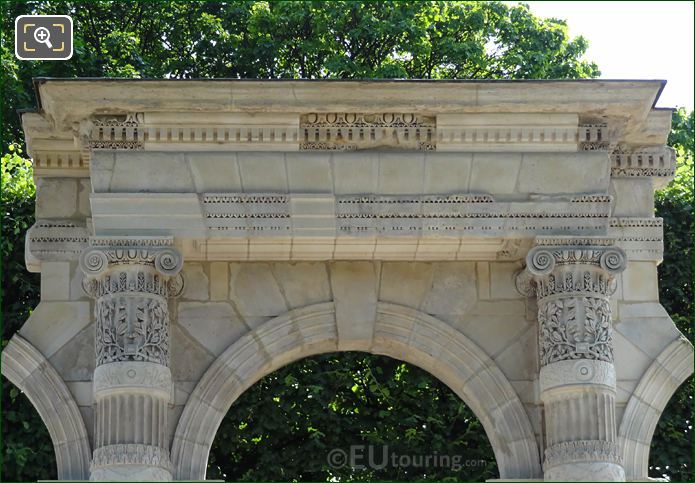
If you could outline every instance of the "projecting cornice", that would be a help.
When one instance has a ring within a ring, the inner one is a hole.
[[[36,79],[40,110],[22,113],[27,142],[38,176],[87,176],[91,153],[97,150],[194,151],[327,151],[382,150],[460,152],[571,152],[590,150],[609,152],[612,156],[614,177],[671,177],[675,156],[663,147],[670,128],[671,110],[652,109],[664,83],[660,81],[370,81],[218,80]]]
[[[191,80],[92,79],[62,79],[40,78],[35,80],[40,109],[58,123],[75,121],[99,112],[139,112],[300,112],[304,111],[333,112],[337,111],[360,112],[366,108],[372,111],[410,111],[436,113],[485,112],[590,113],[594,115],[629,116],[637,121],[643,120],[654,105],[666,81],[660,80],[570,80],[460,81],[440,80],[238,80],[223,79]]]

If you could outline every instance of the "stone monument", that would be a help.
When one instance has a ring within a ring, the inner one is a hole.
[[[672,111],[653,107],[664,85],[662,81],[328,81],[35,79],[38,110],[21,114],[37,185],[36,222],[26,235],[26,268],[41,273],[41,302],[2,353],[2,373],[29,397],[47,426],[54,444],[60,480],[205,480],[208,455],[218,426],[236,397],[262,377],[295,360],[326,352],[354,350],[386,355],[417,365],[447,384],[477,414],[493,447],[502,480],[539,481],[636,481],[646,479],[650,442],[657,422],[671,395],[693,370],[693,349],[658,302],[657,267],[663,256],[662,220],[654,217],[653,193],[674,175],[675,153],[665,145]]]

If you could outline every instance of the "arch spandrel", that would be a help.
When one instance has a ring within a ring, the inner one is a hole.
[[[445,323],[414,309],[387,303],[379,303],[374,328],[374,339],[357,350],[389,356],[415,365],[442,379],[472,409],[483,425],[493,447],[502,478],[538,477],[541,473],[536,439],[525,411],[513,388],[493,361],[469,339]],[[186,404],[174,437],[172,453],[177,479],[204,479],[209,451],[217,428],[231,405],[242,392],[264,376],[295,360],[323,353],[337,351],[339,342],[333,302],[298,309],[271,320],[242,337],[219,356],[202,378]],[[407,340],[392,333],[399,330],[409,335]],[[302,325],[311,325],[311,331],[302,331]],[[243,356],[245,352],[254,354],[250,359]],[[296,342],[287,344],[279,341],[288,339]],[[385,324],[383,316],[389,317]]]

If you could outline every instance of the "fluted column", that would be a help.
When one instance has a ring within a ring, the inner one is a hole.
[[[612,244],[612,240],[601,238],[578,239],[568,238],[537,239],[537,245],[528,253],[525,273],[521,275],[519,286],[537,297],[538,315],[541,399],[544,405],[546,445],[544,465],[544,478],[548,481],[624,481],[625,477],[618,444],[615,411],[616,377],[614,365],[610,297],[615,290],[616,282],[614,276],[625,269],[626,259],[624,252]]]
[[[168,246],[172,240],[165,238],[116,239],[103,238],[91,240],[92,247],[82,254],[80,264],[85,276],[85,290],[95,299],[96,365],[93,382],[93,389],[96,406],[93,459],[90,470],[90,481],[170,481],[172,477],[168,440],[167,408],[172,390],[172,380],[169,368],[169,314],[168,299],[179,294],[184,283],[181,277],[182,259],[179,252]]]

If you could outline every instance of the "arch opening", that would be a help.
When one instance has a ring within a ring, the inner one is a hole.
[[[172,456],[176,480],[205,479],[209,453],[219,426],[233,403],[245,391],[263,377],[295,361],[316,355],[348,350],[386,356],[417,366],[430,374],[447,386],[466,404],[481,422],[493,449],[501,478],[537,478],[542,476],[537,443],[527,415],[516,393],[497,365],[472,341],[444,322],[411,308],[382,302],[378,303],[371,337],[345,340],[337,323],[334,304],[330,302],[294,310],[271,320],[243,336],[224,351],[205,373],[190,396],[179,421],[172,446]]]
[[[4,414],[1,439],[2,457],[2,480],[7,481],[24,481],[55,480],[57,476],[56,456],[48,429],[34,405],[27,395],[16,387],[11,386],[11,382],[3,376],[1,383],[3,384],[2,409]]]
[[[447,386],[422,369],[386,356],[377,356],[363,352],[334,352],[306,358],[290,364],[266,376],[248,389],[235,401],[220,426],[211,449],[206,478],[233,481],[290,481],[429,480],[485,481],[499,476],[492,448],[477,417]]]
[[[59,480],[87,480],[89,476],[89,466],[91,458],[90,442],[82,416],[66,384],[47,359],[33,346],[16,333],[2,352],[2,374],[25,394],[36,410],[44,423],[52,441],[55,455],[57,474]]]
[[[695,379],[691,376],[679,386],[672,396],[660,415],[651,438],[651,446],[672,449],[667,453],[650,451],[649,456],[648,477],[673,481],[689,481],[693,479],[693,444],[692,415],[693,389],[695,385]],[[683,409],[690,410],[684,413]]]
[[[619,437],[622,450],[626,476],[630,479],[646,478],[649,473],[650,451],[655,430],[668,403],[679,388],[693,372],[693,353],[692,346],[686,338],[681,336],[664,348],[644,374],[627,403],[619,428]],[[692,438],[691,433],[682,436]],[[680,395],[688,397],[685,393]]]

